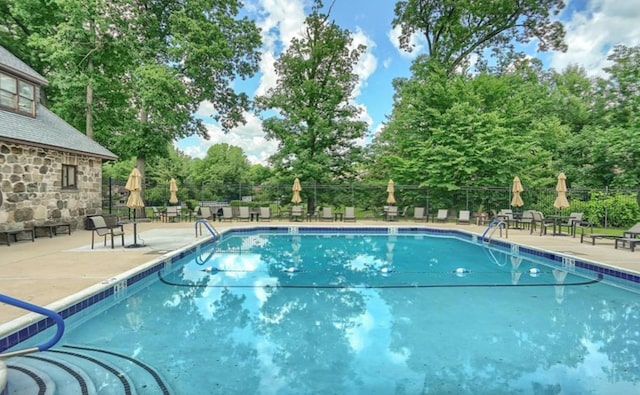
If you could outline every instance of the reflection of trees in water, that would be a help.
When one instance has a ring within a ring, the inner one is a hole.
[[[113,340],[126,351],[133,341],[142,345],[141,360],[150,360],[149,350],[157,350],[156,344],[167,344],[157,357],[164,358],[167,368],[161,373],[178,383],[197,383],[221,393],[256,393],[265,385],[283,385],[289,393],[348,393],[366,380],[369,372],[354,370],[362,357],[349,341],[359,323],[358,318],[368,313],[377,325],[389,325],[390,338],[370,340],[388,348],[388,352],[406,356],[406,370],[424,379],[424,392],[478,393],[510,393],[517,390],[526,393],[552,393],[588,387],[590,375],[582,375],[577,383],[555,382],[547,372],[602,371],[609,381],[638,382],[640,371],[636,357],[640,352],[635,330],[640,320],[638,295],[608,288],[606,299],[589,291],[605,287],[601,284],[585,287],[565,286],[563,303],[556,302],[554,275],[533,279],[525,273],[519,280],[519,285],[546,280],[552,287],[379,289],[363,292],[357,289],[214,288],[210,285],[251,285],[259,278],[273,278],[280,285],[381,285],[399,283],[463,284],[478,281],[473,272],[462,279],[451,273],[458,266],[491,272],[505,284],[511,284],[512,266],[498,267],[487,262],[470,260],[475,248],[463,243],[454,246],[398,236],[393,249],[393,273],[383,277],[378,269],[389,261],[389,238],[380,236],[361,238],[280,235],[249,245],[238,237],[227,245],[259,256],[264,272],[237,278],[203,271],[203,266],[191,265],[168,275],[167,279],[187,286],[162,286],[153,297],[136,304],[136,314],[144,322],[137,333]],[[391,313],[390,317],[366,310],[372,298],[378,299]],[[588,366],[601,360],[590,356],[594,343],[612,366]],[[293,274],[282,271],[294,263],[297,255],[301,272]],[[159,329],[171,325],[172,338],[168,342]],[[580,281],[570,274],[564,281],[568,283]],[[399,387],[403,377],[390,377]],[[517,269],[526,273],[527,261]],[[384,355],[372,355],[385,364]],[[217,265],[214,257],[207,266]]]

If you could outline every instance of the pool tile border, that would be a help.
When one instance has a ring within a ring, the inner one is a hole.
[[[451,236],[463,239],[467,241],[475,241],[481,239],[476,235],[460,230],[423,227],[416,226],[400,227],[381,226],[377,227],[366,226],[360,227],[317,227],[316,226],[259,226],[248,228],[239,228],[226,230],[221,235],[245,234],[268,231],[272,233],[281,234],[295,233],[302,234],[326,234],[330,233],[353,234],[360,233],[385,234],[397,234],[408,235],[417,233],[427,235]],[[640,285],[640,275],[598,265],[595,263],[544,250],[518,245],[518,251],[521,256],[528,255],[558,263],[561,268],[579,268],[597,275],[602,275],[616,283],[633,283],[636,287]],[[132,275],[124,280],[128,287],[160,271],[167,265],[178,261],[205,245],[213,243],[212,239],[208,240],[172,254],[143,270]],[[44,318],[0,339],[0,352],[7,350],[55,325],[54,321],[49,318]],[[115,294],[119,284],[114,284],[87,297],[60,311],[59,314],[65,319]],[[516,244],[499,240],[491,240],[491,245],[509,249]]]

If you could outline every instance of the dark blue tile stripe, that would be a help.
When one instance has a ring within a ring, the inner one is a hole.
[[[322,233],[365,234],[390,234],[390,228],[384,227],[349,227],[345,228],[337,227],[258,226],[251,228],[232,229],[223,233],[223,237],[227,235],[242,234],[254,234],[268,232],[274,234],[287,234],[293,227],[301,234]],[[0,353],[11,348],[54,325],[55,321],[45,318],[0,340]],[[640,282],[640,275],[601,266],[574,258],[575,267],[594,274],[601,274],[615,280],[631,283],[637,286]],[[183,250],[152,266],[126,279],[126,285],[130,286],[162,270],[167,263],[174,263],[194,253],[199,246],[215,244],[211,239],[199,245]],[[444,229],[415,226],[393,228],[398,235],[419,234],[456,237],[461,239],[470,241],[474,239],[474,235],[454,229]],[[63,318],[67,318],[113,295],[116,291],[115,285],[86,298],[60,312]],[[562,264],[564,257],[547,251],[543,251],[528,247],[519,246],[520,255],[527,255]],[[509,250],[512,243],[500,240],[491,240],[492,246],[499,246]]]

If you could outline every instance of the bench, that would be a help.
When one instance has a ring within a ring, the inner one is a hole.
[[[52,224],[43,224],[34,226],[34,234],[35,238],[44,236],[48,236],[51,238],[55,235],[57,236],[59,231],[62,231],[63,235],[65,233],[71,236],[71,225],[67,223],[54,223]],[[38,230],[44,231],[39,234],[38,235]]]
[[[26,233],[31,236],[32,243],[35,239],[35,233],[33,228],[26,228],[28,229],[14,230],[4,230],[0,231],[0,235],[4,235],[4,241],[0,240],[0,243],[10,246],[11,240],[13,238],[15,242],[29,239],[18,239],[18,235],[22,233]]]

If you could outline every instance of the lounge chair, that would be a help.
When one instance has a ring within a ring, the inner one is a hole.
[[[322,209],[322,213],[320,216],[320,221],[334,221],[334,217],[333,216],[331,207],[323,207]]]
[[[294,206],[292,206],[290,216],[290,220],[294,221],[298,221],[302,219],[303,213],[303,211],[302,206],[298,205]]]
[[[237,219],[239,221],[250,221],[250,217],[251,217],[249,209],[249,207],[245,206],[240,206],[239,209],[239,213]]]
[[[222,207],[222,217],[218,219],[222,220],[231,222],[233,219],[233,212],[232,207],[228,206],[224,206],[226,207]]]
[[[446,209],[439,209],[435,218],[435,221],[442,222],[446,222],[448,218],[448,210]]]
[[[617,250],[619,243],[622,247],[626,247],[628,243],[630,248],[631,252],[634,252],[636,244],[640,244],[640,238],[632,237],[620,237],[615,239],[615,247]]]
[[[427,221],[427,217],[425,212],[425,208],[423,207],[415,207],[414,210],[414,221]]]
[[[616,240],[614,239],[635,238],[640,232],[640,221],[632,227],[626,231],[624,231],[622,235],[605,234],[597,233],[581,233],[581,243],[585,242],[584,241],[585,237],[591,237],[592,245],[595,245],[595,239],[611,239]]]
[[[345,207],[345,213],[344,211],[343,221],[351,221],[355,222],[356,221],[355,212],[355,208],[353,207]]]
[[[262,221],[271,221],[271,214],[270,207],[260,207],[259,212],[259,220]]]
[[[470,211],[468,210],[461,210],[460,209],[458,218],[456,222],[458,224],[470,224]]]
[[[111,244],[111,248],[114,249],[114,237],[121,236],[122,246],[124,246],[124,237],[125,233],[122,224],[108,225],[103,216],[91,216],[90,219],[93,225],[92,234],[91,248],[94,249],[94,238],[96,234],[104,239],[104,246],[106,246],[108,235],[110,238]]]
[[[211,209],[211,207],[207,206],[203,206],[205,207],[200,207],[200,213],[198,217],[199,218],[207,220],[212,219],[214,218]]]

